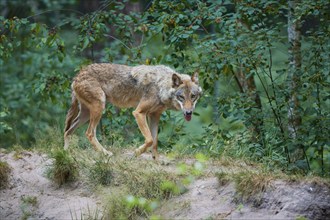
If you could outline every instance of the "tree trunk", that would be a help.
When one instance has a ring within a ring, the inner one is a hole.
[[[236,82],[240,85],[239,86],[241,93],[245,93],[255,102],[255,106],[258,110],[260,114],[262,111],[262,105],[261,100],[256,87],[255,80],[253,74],[250,74],[249,68],[245,68],[243,64],[241,62],[240,67],[240,68],[237,75],[235,73],[235,77],[237,77],[237,78]],[[255,142],[259,142],[262,146],[263,133],[262,132],[263,121],[261,117],[256,117],[251,120],[252,124],[251,129],[253,133],[253,139]]]
[[[302,59],[301,54],[301,22],[298,16],[296,11],[298,0],[289,0],[288,3],[289,8],[288,17],[288,40],[290,45],[289,48],[289,57],[288,80],[289,93],[288,114],[288,134],[291,139],[293,147],[292,151],[294,160],[301,160],[304,156],[307,164],[308,170],[310,170],[310,167],[308,159],[305,148],[301,142],[299,142],[298,131],[300,126],[302,122],[301,115],[299,111],[300,106],[298,97],[299,87],[300,87]],[[292,162],[289,156],[289,163]],[[290,152],[286,152],[289,154]]]
[[[301,24],[299,20],[296,15],[296,11],[297,0],[289,0],[288,3],[289,8],[288,15],[288,30],[289,52],[289,57],[288,80],[289,93],[288,114],[288,127],[289,137],[296,141],[298,129],[301,123],[301,117],[299,113],[299,101],[297,95],[300,82],[301,68]]]

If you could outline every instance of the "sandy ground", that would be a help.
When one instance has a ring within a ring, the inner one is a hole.
[[[45,177],[45,171],[51,162],[46,156],[37,153],[23,152],[19,158],[14,157],[14,153],[6,154],[0,153],[0,157],[1,161],[6,161],[11,166],[12,170],[9,187],[4,190],[0,190],[0,219],[26,219],[30,217],[34,219],[79,219],[86,214],[91,213],[97,208],[97,201],[93,195],[81,183],[77,182],[71,185],[63,186],[59,188],[58,186]],[[30,198],[36,198],[36,204],[32,203],[27,200]]]
[[[237,200],[234,184],[230,183],[224,186],[219,186],[216,178],[211,176],[195,180],[188,188],[187,192],[181,195],[165,201],[155,214],[162,216],[163,219],[296,219],[300,217],[304,217],[308,219],[330,219],[330,189],[326,186],[313,183],[290,183],[279,180],[272,182],[272,186],[262,195],[258,203],[254,201],[244,202]],[[37,153],[23,152],[19,158],[15,157],[13,152],[8,154],[0,153],[0,157],[1,161],[7,161],[12,168],[10,183],[9,187],[0,191],[0,219],[28,219],[28,217],[35,219],[81,219],[87,216],[95,216],[96,210],[103,210],[97,197],[81,182],[76,182],[70,185],[59,187],[45,177],[45,171],[47,167],[52,161],[47,158],[47,156]],[[26,201],[28,197],[37,199],[36,204],[32,204]],[[167,169],[176,169],[175,163],[172,165],[166,164]],[[140,159],[151,159],[147,156],[144,156]],[[191,160],[186,163],[191,165]]]
[[[168,200],[158,212],[162,216],[166,219],[296,219],[303,216],[307,219],[330,219],[330,192],[328,188],[321,187],[310,184],[305,184],[291,185],[281,181],[277,181],[273,183],[273,187],[265,192],[261,199],[262,202],[257,205],[252,201],[248,203],[241,203],[236,201],[234,185],[230,184],[220,187],[216,178],[208,178],[195,181],[189,188],[188,192],[178,197]]]

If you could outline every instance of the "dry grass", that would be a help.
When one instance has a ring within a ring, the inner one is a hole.
[[[140,198],[131,196],[127,191],[123,191],[121,190],[117,192],[109,195],[106,201],[104,214],[102,218],[109,219],[130,219],[149,218],[152,210],[151,205],[150,207],[151,202],[142,197]]]
[[[51,151],[50,155],[54,160],[53,164],[50,166],[47,173],[48,177],[60,186],[66,183],[74,181],[77,178],[78,174],[78,169],[77,164],[69,153],[63,149],[58,148]]]
[[[112,163],[110,163],[110,159],[112,158],[108,158],[107,160],[99,160],[97,161],[89,167],[88,172],[88,178],[91,183],[96,183],[100,184],[104,186],[108,186],[111,184],[113,177],[113,170]]]
[[[276,179],[276,175],[256,169],[247,170],[245,169],[237,169],[229,171],[225,169],[215,173],[216,178],[217,176],[218,182],[220,187],[225,186],[233,182],[236,190],[236,195],[235,199],[238,202],[245,202],[249,201],[253,202],[257,204],[262,195],[268,188],[272,187],[272,180]]]
[[[39,151],[43,151],[47,153],[52,149],[58,148],[62,148],[63,146],[63,131],[58,127],[53,127],[55,128],[50,128],[45,130],[41,132],[37,132],[35,135],[35,141],[36,139],[35,148],[38,149]]]
[[[118,158],[112,158],[107,165],[112,168],[113,180],[113,186],[120,186],[126,188],[130,194],[135,196],[142,197],[149,199],[155,199],[168,198],[172,196],[172,193],[170,189],[164,190],[162,186],[166,182],[170,182],[174,183],[177,181],[177,177],[172,173],[170,173],[157,164],[153,161],[142,160],[138,158],[129,159],[120,157]]]
[[[224,186],[228,184],[231,180],[231,179],[228,173],[222,172],[216,172],[215,175],[217,178],[218,182],[220,186]]]
[[[265,190],[271,186],[271,180],[273,180],[273,177],[264,173],[253,172],[251,171],[244,171],[235,174],[234,173],[232,177],[235,184],[236,191],[239,197],[240,197],[244,200],[254,199],[258,199],[260,197],[261,193],[265,192]]]
[[[148,161],[139,159],[112,158],[106,166],[111,166],[113,177],[111,184],[115,189],[105,199],[105,213],[104,217],[107,219],[128,219],[149,218],[152,211],[157,205],[157,201],[170,198],[173,195],[177,193],[176,186],[177,177],[173,174],[166,171],[159,165],[152,161]],[[164,187],[165,183],[173,183],[172,187]]]
[[[117,156],[108,157],[95,152],[91,153],[87,150],[71,149],[71,152],[78,161],[79,166],[86,175],[86,180],[97,192],[103,200],[103,218],[108,219],[127,219],[150,218],[153,210],[158,202],[176,195],[182,191],[177,187],[179,180],[179,176],[175,174],[175,170],[170,172],[154,161],[140,158],[130,158],[121,152],[117,152]]]
[[[7,187],[9,182],[9,180],[11,169],[8,163],[4,161],[5,162],[1,161],[0,162],[0,189],[3,189]]]

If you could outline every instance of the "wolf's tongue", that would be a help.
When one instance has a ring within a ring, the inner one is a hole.
[[[191,113],[190,115],[184,115],[186,120],[186,121],[190,121],[192,117]]]

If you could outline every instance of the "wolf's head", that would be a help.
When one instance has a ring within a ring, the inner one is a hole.
[[[174,96],[175,105],[177,109],[181,109],[183,112],[184,116],[187,121],[190,121],[192,117],[192,114],[195,108],[195,106],[202,92],[202,90],[200,86],[199,85],[198,77],[198,73],[193,74],[190,78],[184,78],[174,73],[172,76],[173,85],[171,86],[175,89]]]

